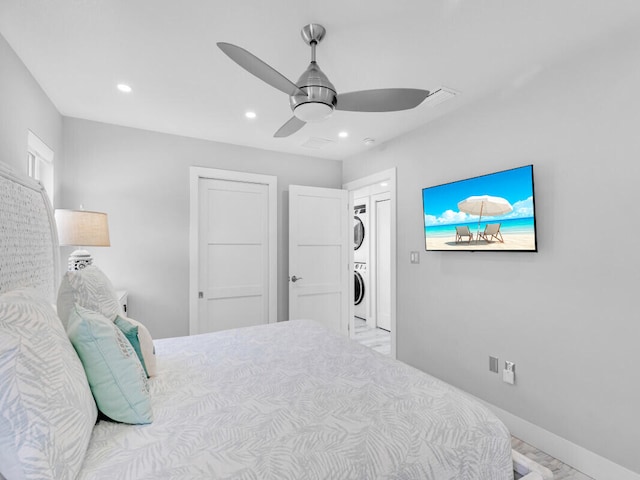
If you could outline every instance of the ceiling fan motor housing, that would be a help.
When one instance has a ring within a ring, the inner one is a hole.
[[[290,96],[290,106],[295,116],[306,122],[319,121],[326,118],[332,114],[337,102],[337,94],[335,88],[322,71],[316,62],[312,61],[306,70],[301,76],[296,84],[306,95],[298,94]]]

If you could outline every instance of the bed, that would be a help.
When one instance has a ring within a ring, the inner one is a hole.
[[[61,320],[52,307],[61,292],[57,240],[50,206],[39,185],[0,166],[0,377],[0,473],[9,480],[33,478],[77,479],[369,479],[500,480],[513,478],[511,439],[506,427],[484,406],[460,390],[403,363],[384,356],[339,335],[310,320],[298,320],[194,336],[153,340],[156,372],[145,382],[153,418],[138,425],[115,422],[100,415],[82,372],[82,367],[66,337],[71,324]],[[24,344],[41,348],[46,345],[42,358],[59,348],[66,357],[31,363],[22,379],[17,367],[27,354]]]

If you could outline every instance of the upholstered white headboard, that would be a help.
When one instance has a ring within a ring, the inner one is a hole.
[[[57,234],[52,208],[48,196],[40,183],[29,178],[18,174],[5,164],[0,162],[0,293],[23,287],[35,288],[46,298],[55,303],[59,278],[59,252]]]

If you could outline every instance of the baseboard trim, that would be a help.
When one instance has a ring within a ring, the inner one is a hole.
[[[640,475],[599,455],[525,420],[483,400],[477,399],[482,403],[486,405],[507,427],[514,436],[580,471],[596,480],[640,480]]]

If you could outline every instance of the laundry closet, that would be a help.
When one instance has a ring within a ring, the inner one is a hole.
[[[385,189],[386,185],[376,184],[353,192],[354,204],[354,315],[355,319],[365,320],[367,329],[380,329],[391,332],[391,226],[390,192]]]

